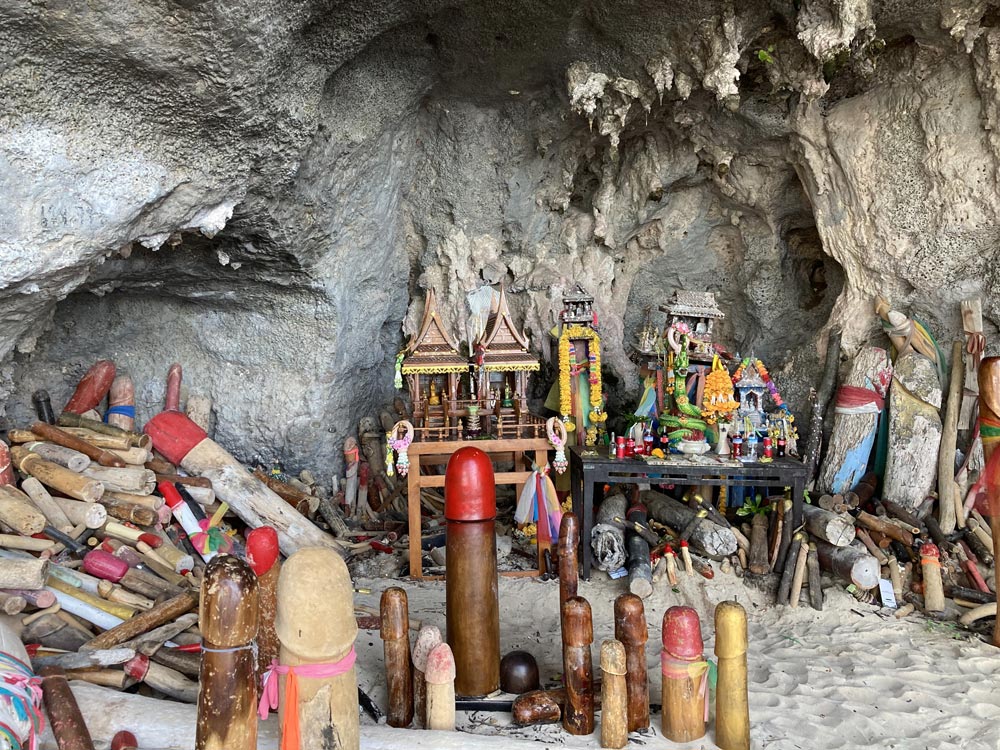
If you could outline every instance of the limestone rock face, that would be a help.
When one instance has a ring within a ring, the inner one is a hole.
[[[886,498],[906,508],[915,510],[935,487],[937,472],[937,459],[942,431],[940,411],[942,390],[934,365],[925,357],[912,351],[899,357],[895,366],[894,379],[889,391],[888,410],[889,426],[889,442],[883,491]]]
[[[663,3],[650,0],[560,2],[431,0],[344,4],[244,0],[223,4],[0,0],[0,392],[11,420],[27,419],[32,388],[47,387],[59,407],[82,372],[97,358],[112,357],[136,379],[140,423],[158,410],[169,362],[183,362],[187,387],[214,397],[218,439],[242,458],[283,459],[289,468],[338,469],[341,444],[361,416],[391,397],[393,356],[419,320],[424,289],[433,287],[456,335],[465,338],[466,295],[486,283],[507,283],[511,307],[543,356],[562,292],[580,282],[596,297],[612,411],[622,410],[639,395],[638,371],[628,352],[647,306],[655,308],[679,288],[714,291],[728,317],[719,333],[730,349],[763,357],[783,395],[801,414],[818,369],[827,324],[842,325],[848,355],[868,341],[885,345],[870,310],[877,291],[946,339],[960,330],[957,299],[982,294],[988,340],[1000,318],[1000,280],[993,263],[998,234],[1000,34],[980,3],[853,0]],[[552,378],[542,373],[532,398],[539,399]]]

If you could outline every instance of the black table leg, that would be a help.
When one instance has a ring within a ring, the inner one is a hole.
[[[798,528],[802,525],[803,521],[804,489],[804,479],[798,476],[793,482],[792,488],[793,494],[793,530]]]
[[[582,580],[590,580],[592,560],[591,534],[593,522],[594,481],[584,476],[582,480],[582,501],[580,522],[581,534],[581,562],[582,566],[581,575]]]

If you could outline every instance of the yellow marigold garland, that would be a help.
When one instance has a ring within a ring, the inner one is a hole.
[[[733,382],[724,366],[720,362],[719,357],[715,355],[711,372],[705,377],[703,403],[703,413],[708,424],[715,424],[718,419],[736,410],[738,405],[734,398],[734,389]]]
[[[590,405],[594,410],[590,415],[592,420],[598,421],[603,414],[600,410],[603,405],[600,350],[600,338],[596,331],[588,327],[576,325],[564,328],[559,343],[559,369],[560,411],[565,421],[572,412],[570,377],[571,368],[570,353],[573,348],[572,339],[590,341],[589,356]]]

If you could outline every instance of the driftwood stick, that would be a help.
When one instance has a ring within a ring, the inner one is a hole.
[[[110,467],[126,467],[125,462],[117,456],[93,445],[60,428],[39,421],[34,423],[31,428],[31,432],[51,442],[82,453],[103,466]]]
[[[85,651],[44,656],[37,656],[31,660],[35,670],[39,670],[45,667],[54,667],[62,670],[114,666],[123,664],[133,658],[136,653],[132,648],[118,648],[105,650]]]
[[[158,626],[170,621],[192,610],[198,603],[198,594],[193,591],[187,591],[156,606],[152,609],[135,615],[118,626],[107,631],[96,637],[86,644],[86,648],[93,650],[106,649],[129,640]]]
[[[836,546],[846,546],[854,540],[855,536],[854,519],[847,515],[835,513],[807,504],[802,507],[806,529],[815,536]]]
[[[822,450],[823,424],[828,405],[836,385],[840,354],[842,333],[840,328],[829,329],[823,372],[819,387],[815,393],[810,414],[809,432],[805,447],[803,461],[806,466],[806,486],[811,487],[815,481],[817,471]]]
[[[954,481],[958,423],[961,405],[962,390],[964,375],[964,363],[962,357],[963,346],[961,341],[953,341],[951,356],[951,373],[943,417],[941,439],[939,447],[937,484],[939,497],[938,518],[939,525],[946,534],[954,530],[956,526],[964,527],[964,514],[956,514],[956,508],[960,503],[959,494]]]
[[[33,503],[45,516],[51,526],[64,533],[69,532],[74,525],[65,514],[61,507],[52,497],[39,480],[31,475],[22,482],[21,489],[26,493]]]

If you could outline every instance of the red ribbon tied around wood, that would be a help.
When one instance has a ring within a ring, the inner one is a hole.
[[[267,718],[269,711],[277,708],[279,695],[278,684],[279,675],[286,675],[286,693],[285,710],[281,730],[281,741],[280,750],[300,750],[300,735],[298,701],[298,676],[314,679],[324,679],[345,674],[355,666],[356,653],[353,645],[345,657],[335,662],[304,664],[293,666],[279,664],[277,660],[273,660],[263,676],[261,696],[258,708],[258,714],[262,720]]]
[[[884,408],[884,397],[873,389],[845,385],[838,388],[835,406],[837,413],[845,414],[880,413]]]

